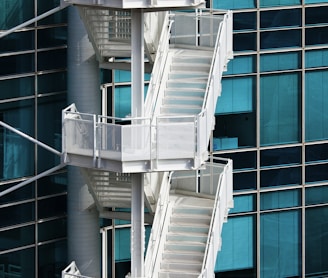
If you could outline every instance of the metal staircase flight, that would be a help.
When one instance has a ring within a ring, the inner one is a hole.
[[[168,13],[155,23],[164,25],[160,36],[155,38],[146,31],[145,40],[146,50],[145,54],[152,65],[152,73],[145,103],[145,118],[118,118],[80,113],[73,104],[63,110],[63,163],[80,167],[99,211],[102,217],[128,219],[128,213],[121,211],[131,208],[131,184],[130,173],[143,173],[145,204],[149,212],[152,229],[145,260],[145,277],[153,278],[160,277],[180,278],[187,277],[213,277],[216,257],[221,245],[221,229],[233,204],[232,197],[232,162],[228,160],[208,162],[208,145],[215,122],[214,115],[217,100],[221,92],[221,78],[228,62],[232,57],[232,12],[217,14],[212,11],[202,10],[194,12],[180,12]],[[124,11],[116,11],[95,7],[83,6],[79,9],[99,61],[102,67],[123,69],[130,59],[120,59],[130,55],[129,15]]]

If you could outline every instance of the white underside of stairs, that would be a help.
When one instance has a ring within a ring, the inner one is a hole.
[[[201,271],[208,235],[211,218],[214,202],[214,200],[202,198],[182,196],[172,194],[170,197],[170,202],[173,202],[172,214],[170,220],[167,233],[165,237],[164,250],[158,274],[160,278],[166,277],[173,278],[187,278],[198,277]]]

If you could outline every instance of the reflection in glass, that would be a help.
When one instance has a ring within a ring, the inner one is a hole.
[[[301,205],[301,193],[299,189],[295,189],[297,190],[289,190],[272,192],[262,193],[261,195],[260,202],[261,210],[279,209],[283,208],[287,208],[299,206]]]
[[[260,154],[261,167],[270,167],[276,165],[285,165],[300,164],[301,162],[301,148],[299,147],[293,147],[289,148],[281,148],[262,150]]]
[[[328,87],[328,71],[324,70],[314,71],[306,72],[305,77],[305,137],[306,141],[322,140],[328,138],[328,113],[326,113],[326,108],[328,104],[328,93],[327,95]]]
[[[301,26],[301,9],[297,9],[292,9],[275,10],[269,11],[261,11],[260,16],[260,28],[282,28],[297,27]]]
[[[281,48],[292,47],[300,47],[301,45],[301,30],[281,30],[279,31],[269,31],[261,32],[260,37],[260,48],[263,49]]]
[[[290,277],[300,277],[301,265],[301,225],[300,210],[294,210],[292,211],[269,213],[262,214],[260,218],[261,224],[260,223],[261,234],[260,239],[261,245],[260,244],[261,278]]]
[[[296,73],[290,73],[286,74],[279,74],[266,76],[262,76],[260,82],[260,103],[261,107],[260,116],[260,139],[261,145],[270,145],[295,142],[299,142],[300,104],[300,75]]]
[[[328,253],[327,243],[328,241],[328,208],[326,205],[325,207],[307,208],[305,214],[305,269],[306,275],[312,275],[316,276],[321,273],[323,277],[327,276],[328,272],[328,259],[327,261]]]
[[[2,265],[4,270],[4,277],[9,278],[24,277],[35,277],[35,248],[29,248],[22,250],[8,253],[0,255],[0,265]]]
[[[260,172],[260,176],[261,182],[260,180],[261,187],[283,186],[292,185],[300,185],[301,183],[301,167],[294,167],[290,168],[275,169],[269,170],[263,170]]]
[[[256,265],[256,242],[255,237],[256,233],[255,228],[255,216],[244,216],[242,217],[230,217],[228,222],[223,225],[222,236],[222,242],[223,242],[221,251],[218,254],[215,269],[216,272],[230,271],[237,270],[251,270],[255,271]],[[223,275],[222,277],[228,277]]]

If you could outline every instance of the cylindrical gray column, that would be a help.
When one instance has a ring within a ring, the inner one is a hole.
[[[96,277],[100,277],[100,267],[101,263],[100,258],[101,253],[100,248],[100,237],[98,213],[95,208],[90,209],[92,198],[82,177],[79,168],[70,166],[68,170],[68,258],[70,262],[75,261],[82,275]],[[80,112],[100,114],[100,106],[99,71],[92,46],[88,39],[85,29],[76,7],[68,7],[68,104],[75,103],[77,108]]]

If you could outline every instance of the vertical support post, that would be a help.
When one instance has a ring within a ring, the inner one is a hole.
[[[137,173],[132,175],[132,204],[131,206],[132,212],[131,243],[131,277],[144,277],[144,248],[145,244],[144,227],[144,203],[143,180],[143,173]]]
[[[131,106],[131,113],[132,117],[144,117],[144,33],[143,29],[144,21],[143,9],[133,9],[131,12],[132,25],[131,36],[132,51],[131,55],[132,61],[132,70],[131,75],[132,79]],[[134,173],[132,176],[132,202],[131,207],[132,211],[131,224],[132,224],[131,231],[131,277],[144,277],[144,248],[145,244],[144,233],[144,199],[143,176],[141,173]]]

